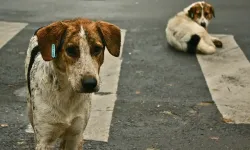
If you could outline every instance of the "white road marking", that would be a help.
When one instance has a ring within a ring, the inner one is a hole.
[[[240,123],[249,124],[250,122],[250,64],[243,52],[237,44],[234,39],[233,35],[214,35],[221,39],[223,43],[223,48],[217,50],[216,54],[212,55],[197,55],[198,60],[207,83],[209,90],[211,94],[212,98],[215,102],[224,119],[231,120],[231,123],[240,124]]]
[[[27,87],[25,87],[27,86],[23,87],[14,91],[14,95],[17,96],[22,97],[26,97],[26,93]]]
[[[11,22],[8,22],[0,21],[0,49],[10,40],[18,33],[29,24],[25,23]]]
[[[84,133],[84,139],[87,140],[91,140],[107,142],[109,137],[109,131],[111,123],[113,111],[116,99],[117,99],[117,91],[121,65],[122,61],[121,56],[121,54],[119,58],[115,57],[114,57],[110,54],[109,53],[107,49],[105,51],[104,63],[102,67],[101,68],[100,74],[101,78],[101,88],[99,92],[97,94],[93,95],[92,104],[92,109],[90,117],[88,124]],[[18,96],[25,97],[25,93],[26,93],[25,87],[15,90],[14,94]],[[125,36],[126,30],[122,30],[121,33],[122,38],[121,45],[121,51],[120,53],[122,54],[123,47]],[[25,131],[28,133],[33,133],[33,131],[31,126],[30,123]]]

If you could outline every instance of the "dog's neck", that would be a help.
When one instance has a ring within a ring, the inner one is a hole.
[[[73,89],[68,87],[71,87],[70,83],[67,76],[66,72],[61,70],[62,69],[59,69],[56,61],[52,60],[53,61],[49,62],[49,66],[51,66],[48,68],[51,68],[51,72],[50,77],[53,84],[58,91],[65,91],[65,90],[69,91],[69,90],[73,92]]]

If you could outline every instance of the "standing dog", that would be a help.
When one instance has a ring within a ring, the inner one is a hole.
[[[210,35],[207,30],[209,23],[214,16],[215,18],[215,12],[213,6],[203,1],[199,1],[192,4],[176,15],[169,20],[165,31],[166,33],[167,42],[173,47],[178,50],[186,52],[195,53],[212,54],[216,52],[216,47],[221,48],[222,46],[222,42],[218,39]]]
[[[100,83],[99,74],[100,68],[104,60],[104,51],[106,46],[111,55],[118,57],[120,53],[121,39],[121,35],[119,27],[104,21],[95,22],[87,19],[78,18],[71,20],[58,21],[37,30],[31,40],[27,52],[27,56],[25,62],[25,71],[29,95],[28,96],[28,112],[30,121],[33,128],[36,142],[36,150],[46,150],[51,149],[58,138],[62,138],[60,148],[64,150],[82,150],[83,134],[90,115],[91,103],[91,98],[92,92],[98,92]]]

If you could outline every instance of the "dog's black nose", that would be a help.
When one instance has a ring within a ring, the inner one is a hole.
[[[205,28],[206,28],[206,23],[202,22],[200,25]]]
[[[83,78],[82,81],[82,92],[91,93],[89,92],[94,92],[96,88],[97,84],[97,82],[96,78],[89,76],[87,76]]]

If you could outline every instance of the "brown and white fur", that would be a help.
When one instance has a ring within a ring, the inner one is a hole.
[[[104,50],[106,46],[111,55],[118,57],[120,53],[121,39],[120,29],[116,25],[102,21],[95,22],[87,19],[79,18],[71,20],[65,20],[52,23],[49,25],[38,29],[30,41],[25,62],[25,73],[28,84],[27,85],[29,91],[27,100],[28,104],[28,113],[31,124],[33,128],[36,142],[36,150],[45,150],[52,149],[57,139],[62,138],[60,149],[67,150],[82,150],[83,137],[83,133],[88,122],[90,114],[92,93],[98,91],[100,83],[99,74],[100,68],[104,60]],[[56,44],[56,57],[52,59],[51,52],[51,48],[52,44]]]
[[[193,53],[212,54],[216,52],[216,47],[221,48],[222,46],[222,42],[217,38],[210,35],[207,30],[209,24],[212,18],[215,17],[215,13],[214,9],[211,4],[209,4],[203,1],[199,1],[192,4],[187,7],[182,11],[178,13],[173,17],[169,19],[167,26],[165,31],[166,33],[167,42],[173,47],[177,50],[187,52]]]

